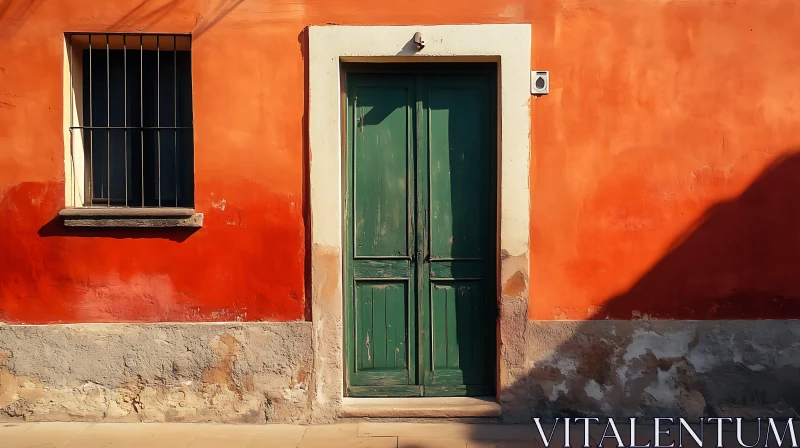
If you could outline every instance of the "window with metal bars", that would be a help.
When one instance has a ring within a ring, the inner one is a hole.
[[[80,205],[91,207],[193,207],[193,134],[191,64],[191,35],[139,34],[76,34],[66,34],[68,51],[71,93],[70,140],[75,184],[82,184],[81,192],[75,195],[83,198]]]

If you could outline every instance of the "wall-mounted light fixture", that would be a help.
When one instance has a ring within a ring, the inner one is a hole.
[[[413,40],[417,48],[417,50],[421,50],[423,49],[425,45],[424,41],[420,32],[416,32],[414,35]]]

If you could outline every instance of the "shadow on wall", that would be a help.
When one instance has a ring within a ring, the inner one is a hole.
[[[615,316],[621,316],[633,309],[645,310],[652,317],[680,316],[684,318],[763,319],[783,319],[800,317],[800,206],[800,153],[794,152],[775,161],[736,199],[714,205],[688,231],[681,235],[662,259],[628,291],[609,300],[603,312]]]
[[[224,0],[217,5],[208,15],[208,17],[203,17],[203,15],[199,15],[197,24],[192,31],[192,35],[196,39],[200,38],[206,32],[229,14],[245,0]]]
[[[144,228],[78,227],[65,227],[62,217],[56,216],[40,228],[37,233],[41,237],[91,237],[121,239],[165,239],[177,242],[182,242],[201,229],[185,227]]]
[[[137,26],[137,31],[142,32],[147,30],[165,17],[185,0],[171,0],[153,9],[147,8],[152,4],[151,0],[142,0],[141,2],[108,27],[108,31],[116,31],[121,27],[125,27],[133,25]]]
[[[185,0],[170,0],[166,2],[154,2],[150,0],[141,0],[138,4],[106,29],[111,32],[136,26],[136,32],[145,32],[162,20],[171,16],[176,8],[189,2]],[[195,17],[195,25],[190,32],[195,40],[197,39],[238,7],[245,0],[222,0],[215,3],[214,7],[207,11],[198,13]]]
[[[0,23],[4,24],[0,29],[0,38],[13,36],[31,15],[41,4],[43,0],[0,0]]]
[[[312,258],[311,253],[312,243],[311,234],[312,230],[311,225],[310,186],[310,170],[309,121],[309,40],[308,27],[305,27],[298,35],[298,42],[304,70],[303,83],[303,100],[304,110],[301,120],[302,134],[301,138],[303,174],[303,218],[305,238],[305,263],[304,267],[305,277],[305,320],[312,321],[312,296],[311,298],[312,284],[311,280],[312,274]]]
[[[609,298],[601,311],[587,321],[529,321],[526,336],[526,375],[500,394],[504,409],[504,420],[530,423],[530,416],[549,417],[604,416],[762,417],[794,415],[800,408],[800,320],[800,300],[800,153],[796,149],[771,164],[739,197],[713,206],[671,246],[670,251],[625,293]],[[644,320],[608,320],[631,319],[632,310],[640,310]]]

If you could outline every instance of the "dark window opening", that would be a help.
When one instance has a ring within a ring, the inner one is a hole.
[[[133,207],[193,207],[194,186],[193,177],[193,130],[190,37],[170,35],[68,35],[72,51],[79,51],[82,95],[78,126],[71,126],[71,131],[83,132],[86,206]],[[71,43],[82,38],[84,43],[83,48],[77,48]],[[72,63],[77,65],[73,55]]]

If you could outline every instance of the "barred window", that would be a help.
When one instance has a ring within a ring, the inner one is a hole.
[[[70,93],[70,150],[72,154],[72,172],[73,206],[102,207],[192,207],[194,202],[191,58],[191,35],[139,34],[67,34]]]

